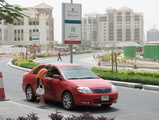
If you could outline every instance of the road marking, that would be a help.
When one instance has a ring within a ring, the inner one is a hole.
[[[38,113],[38,115],[39,116],[43,114],[40,114],[45,112],[48,116],[49,115],[52,113],[56,113],[52,111],[54,110],[51,109],[55,109],[56,112],[57,109],[53,108],[45,107],[47,108],[43,107],[45,108],[41,107],[37,106],[39,107],[34,107],[27,105],[19,103],[12,101],[4,101],[4,102],[12,104],[18,107],[18,106],[24,108],[24,107],[30,109],[28,110],[33,110],[35,112],[36,110],[36,113]],[[64,117],[66,117],[71,116],[66,114],[65,114],[61,112]],[[41,112],[42,113],[39,113],[38,112],[38,111]],[[63,110],[62,109],[62,111],[63,111]],[[46,117],[47,117],[47,116],[46,115]]]
[[[43,109],[37,107],[33,107],[28,105],[26,105],[12,101],[4,101],[15,105],[22,107],[25,107],[30,109],[34,109],[40,111],[46,112],[50,113],[50,111],[48,111],[48,107],[45,109],[41,108]]]

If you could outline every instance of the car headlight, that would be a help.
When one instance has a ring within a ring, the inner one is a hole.
[[[116,86],[112,85],[111,88],[111,92],[116,92],[117,90]]]
[[[91,89],[87,87],[78,87],[77,90],[78,92],[83,93],[93,93]]]

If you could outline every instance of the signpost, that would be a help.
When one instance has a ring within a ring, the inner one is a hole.
[[[73,4],[72,0],[71,1],[71,3],[62,3],[62,35],[63,43],[68,44],[70,44],[70,62],[73,63],[73,59],[72,44],[81,44],[81,4]]]
[[[39,32],[33,32],[32,35],[32,39],[34,52],[34,56],[36,59],[36,54],[37,48],[41,47],[40,46],[39,37]]]
[[[39,33],[37,32],[33,32],[32,37],[33,47],[39,47],[40,46],[39,43]]]

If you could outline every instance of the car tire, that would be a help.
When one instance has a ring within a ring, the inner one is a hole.
[[[75,106],[74,104],[74,100],[72,94],[69,92],[65,92],[62,97],[62,104],[64,108],[64,109],[68,110],[72,110]]]
[[[27,86],[26,90],[26,94],[25,92],[27,100],[33,102],[35,101],[37,97],[34,95],[34,93],[33,89],[30,85],[28,86]]]
[[[102,107],[109,107],[113,104],[101,104]]]

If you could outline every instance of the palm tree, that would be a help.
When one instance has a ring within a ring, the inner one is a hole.
[[[20,12],[26,8],[22,8],[18,6],[14,6],[9,4],[4,0],[0,0],[0,20],[5,20],[6,23],[8,23],[12,24],[14,21],[15,20],[21,21],[18,19],[21,18],[24,16],[27,16],[22,13]]]

